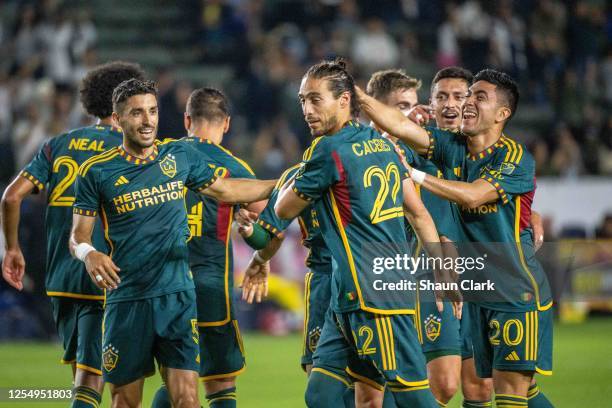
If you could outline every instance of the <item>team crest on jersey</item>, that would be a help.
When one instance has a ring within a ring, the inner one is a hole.
[[[316,349],[321,333],[321,328],[317,326],[317,327],[313,328],[308,334],[308,347],[310,351],[314,353]]]
[[[160,161],[159,165],[163,174],[171,178],[172,178],[176,175],[177,171],[177,165],[175,160],[175,156],[168,154],[164,159]]]
[[[115,368],[119,358],[118,351],[111,343],[103,348],[103,352],[102,356],[103,364],[105,371],[110,372]]]
[[[513,173],[516,167],[515,166],[513,163],[505,162],[503,162],[500,166],[499,172],[502,174],[509,175]]]
[[[441,318],[431,314],[424,320],[425,333],[427,338],[431,341],[435,341],[439,337],[441,330],[441,324],[442,326]]]

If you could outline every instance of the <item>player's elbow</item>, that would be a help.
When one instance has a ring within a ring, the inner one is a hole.
[[[470,209],[475,209],[486,203],[485,197],[478,194],[468,194],[463,198],[463,202],[458,203],[463,207]]]
[[[292,213],[294,213],[293,212],[289,206],[281,200],[279,200],[275,205],[274,209],[277,216],[281,219],[290,219],[294,217]]]
[[[3,195],[2,194],[1,204],[3,208],[8,207],[19,206],[23,200],[23,196],[13,189],[9,187],[5,191]]]

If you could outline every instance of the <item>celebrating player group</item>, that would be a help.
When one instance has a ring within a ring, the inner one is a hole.
[[[550,287],[535,254],[543,238],[540,217],[531,210],[535,189],[535,162],[525,147],[503,131],[518,107],[519,91],[511,76],[488,68],[474,75],[461,67],[442,68],[433,78],[429,103],[420,105],[416,94],[422,83],[398,68],[373,73],[364,91],[357,86],[341,58],[312,65],[303,76],[297,98],[313,139],[301,160],[274,180],[257,180],[249,165],[221,145],[231,123],[229,101],[221,91],[205,87],[192,92],[185,108],[184,123],[187,136],[179,140],[158,138],[157,87],[135,63],[113,62],[96,67],[87,74],[81,86],[81,102],[88,113],[98,118],[96,125],[69,131],[48,141],[5,191],[0,208],[7,249],[2,266],[3,279],[20,291],[26,267],[18,236],[21,202],[30,194],[47,189],[47,293],[51,298],[56,326],[64,348],[62,362],[72,365],[75,389],[71,407],[100,407],[104,385],[109,384],[113,407],[140,407],[145,377],[155,374],[155,360],[164,383],[154,397],[153,407],[199,407],[198,378],[202,381],[209,407],[237,407],[236,377],[245,370],[244,348],[234,311],[231,230],[234,221],[242,238],[255,250],[244,273],[242,299],[248,303],[259,302],[267,295],[270,260],[283,244],[284,232],[297,217],[309,251],[305,281],[305,315],[301,364],[308,377],[304,403],[309,407],[444,407],[460,389],[464,407],[507,407],[553,407],[537,385],[535,374],[552,375],[552,303]],[[475,248],[504,260],[487,262],[481,275],[496,282],[497,296],[468,297],[451,285],[461,278],[452,267],[373,273],[371,253],[390,258],[397,255],[451,259],[479,255]],[[414,281],[431,277],[443,290],[378,291],[372,288]]]

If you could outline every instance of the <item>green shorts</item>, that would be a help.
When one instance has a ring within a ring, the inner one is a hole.
[[[54,318],[58,334],[63,344],[64,352],[61,362],[67,364],[76,363],[76,367],[98,375],[102,375],[101,366],[101,351],[103,308],[103,301],[74,299],[65,297],[51,297]]]
[[[439,357],[450,355],[461,355],[462,341],[461,342],[460,321],[454,316],[452,305],[448,302],[444,302],[444,307],[442,312],[438,311],[433,292],[429,291],[427,292],[419,291],[419,299],[415,316],[416,327],[418,332],[419,342],[421,343],[423,352],[428,362]]]
[[[314,368],[318,367],[321,361],[327,362],[332,360],[330,356],[347,359],[346,371],[353,380],[364,382],[382,390],[386,383],[392,388],[428,388],[426,362],[421,349],[411,315],[380,315],[362,311],[355,311],[346,313],[331,313],[325,323],[319,344],[314,355]],[[336,322],[329,321],[332,316]]]
[[[325,314],[329,308],[331,295],[331,273],[326,273],[313,271],[309,272],[305,275],[305,310],[301,364],[303,369],[308,365],[313,364],[313,354],[317,347],[325,320]]]
[[[552,363],[553,321],[552,308],[545,311],[515,312],[506,312],[489,309],[470,302],[472,339],[474,348],[475,363],[478,375],[483,378],[492,377],[492,369],[507,371],[533,371],[545,375],[552,375]]]
[[[237,320],[232,320],[225,325],[205,327],[199,327],[200,339],[200,355],[201,359],[199,373],[201,379],[205,381],[237,376],[245,370],[245,356],[243,342],[239,329]]]
[[[117,386],[127,384],[145,376],[151,375],[155,372],[154,359],[163,367],[198,371],[200,362],[196,313],[195,293],[192,289],[151,298],[107,304],[104,314],[102,348],[102,362],[104,380]]]

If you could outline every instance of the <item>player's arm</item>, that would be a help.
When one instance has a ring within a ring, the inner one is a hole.
[[[85,263],[86,269],[93,282],[101,289],[116,289],[120,282],[120,278],[117,274],[120,270],[108,255],[98,251],[93,247],[91,238],[97,217],[88,216],[77,214],[73,214],[73,223],[69,243],[69,249],[73,257],[80,260]]]
[[[281,189],[279,192],[279,197],[275,206],[275,211],[278,217],[282,219],[292,219],[298,216],[310,203],[309,201],[302,197],[296,192],[294,187],[295,181],[294,179],[290,179]]]
[[[220,201],[228,203],[248,203],[260,201],[266,199],[271,193],[276,183],[276,180],[264,180],[233,178],[217,178],[213,183],[204,189],[200,190],[200,193],[214,198]]]
[[[537,212],[532,210],[531,217],[531,223],[533,234],[534,249],[536,251],[540,249],[543,243],[544,239],[544,230],[543,223],[541,215]]]
[[[499,200],[499,194],[493,185],[484,179],[478,179],[472,182],[452,181],[435,177],[415,169],[411,169],[411,176],[414,181],[433,193],[440,197],[454,202],[460,205],[471,209],[487,203],[492,203]]]
[[[362,109],[376,125],[388,133],[400,139],[411,147],[418,153],[423,155],[427,153],[430,145],[430,137],[426,130],[421,127],[408,118],[399,110],[384,104],[371,97],[358,87],[356,87],[357,99]]]
[[[242,299],[251,304],[254,300],[259,304],[264,296],[265,298],[268,293],[268,278],[270,271],[270,260],[280,248],[284,238],[275,235],[264,248],[254,251],[251,259],[246,269],[242,285]]]
[[[18,290],[23,290],[23,278],[25,271],[25,261],[19,243],[18,233],[20,217],[20,210],[21,204],[25,197],[32,193],[36,187],[33,182],[19,175],[5,190],[0,203],[0,213],[2,228],[5,238],[5,253],[2,264],[2,274],[5,281]]]

